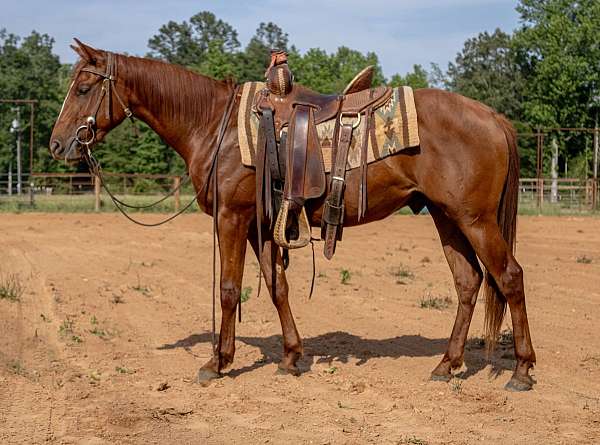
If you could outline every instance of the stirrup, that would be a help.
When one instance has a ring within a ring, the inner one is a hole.
[[[304,206],[302,208],[298,219],[299,233],[299,237],[295,240],[290,240],[286,239],[286,231],[290,202],[287,200],[283,200],[280,210],[278,214],[274,229],[274,240],[279,246],[288,249],[294,249],[304,247],[310,243],[311,235],[311,229]]]

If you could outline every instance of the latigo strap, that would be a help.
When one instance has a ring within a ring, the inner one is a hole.
[[[334,167],[332,171],[332,184],[330,193],[325,203],[323,213],[323,222],[324,254],[327,259],[331,259],[335,252],[336,244],[337,240],[341,240],[344,211],[343,195],[345,187],[345,182],[346,166],[349,149],[351,142],[353,129],[356,124],[348,123],[342,123],[340,133],[339,143],[336,153],[336,157]]]

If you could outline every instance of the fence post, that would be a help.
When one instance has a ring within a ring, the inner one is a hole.
[[[173,181],[173,187],[175,191],[174,195],[175,205],[175,212],[179,211],[180,207],[180,190],[181,178],[178,176],[176,176]]]
[[[33,181],[31,181],[29,185],[29,194],[30,206],[33,207],[35,206],[34,195],[34,187],[35,185]]]
[[[93,176],[94,180],[94,184],[95,202],[95,211],[98,212],[100,211],[101,201],[100,196],[101,188],[101,184],[98,176]]]
[[[599,193],[598,188],[599,184],[598,179],[598,166],[600,153],[599,140],[599,133],[600,131],[598,127],[598,115],[596,115],[596,121],[594,130],[593,145],[594,152],[593,161],[593,181],[592,204],[592,210],[596,210],[598,207]]]
[[[10,162],[9,165],[8,180],[8,184],[7,191],[9,196],[12,196],[12,162]]]

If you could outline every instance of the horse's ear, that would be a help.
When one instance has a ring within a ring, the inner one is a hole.
[[[85,44],[75,37],[74,40],[78,46],[70,45],[73,50],[83,59],[87,61],[87,62],[91,64],[95,64],[99,57],[99,51],[94,48],[90,46]]]

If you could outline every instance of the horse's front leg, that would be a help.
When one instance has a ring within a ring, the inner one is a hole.
[[[303,351],[302,341],[297,330],[288,299],[288,286],[280,250],[278,245],[272,240],[270,236],[263,240],[263,245],[262,258],[259,258],[258,245],[256,230],[250,229],[249,240],[261,265],[262,272],[272,300],[277,310],[282,328],[284,356],[278,366],[278,372],[295,375],[299,375],[299,370],[296,364],[298,360],[302,355]]]
[[[240,213],[225,209],[220,209],[218,217],[218,232],[221,269],[220,280],[220,298],[222,315],[220,333],[216,353],[199,371],[198,378],[200,382],[209,380],[218,377],[221,371],[233,362],[235,350],[235,314],[240,298],[247,238],[250,219]]]

